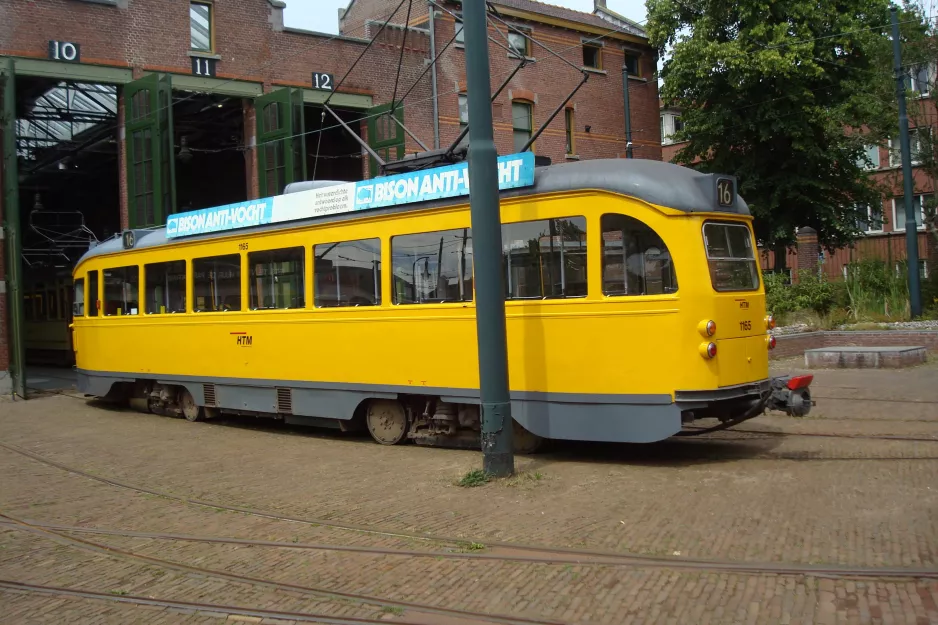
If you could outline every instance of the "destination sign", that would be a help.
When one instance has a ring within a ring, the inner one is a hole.
[[[464,196],[469,194],[469,178],[468,163],[463,163],[352,183],[348,183],[171,215],[167,218],[166,231],[167,239],[232,230],[270,224]],[[534,184],[534,155],[529,152],[498,158],[499,190],[527,187]]]

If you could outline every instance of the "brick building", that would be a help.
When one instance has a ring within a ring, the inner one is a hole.
[[[851,246],[831,251],[821,249],[817,242],[817,233],[811,228],[800,229],[797,236],[797,246],[789,251],[786,263],[788,269],[815,269],[820,261],[823,271],[831,278],[844,277],[846,265],[870,258],[897,263],[907,260],[903,181],[897,139],[884,145],[869,145],[866,156],[873,178],[887,190],[879,206],[862,207],[858,227],[864,234]],[[926,230],[924,207],[926,198],[935,192],[934,181],[916,161],[914,155],[919,146],[917,132],[936,132],[938,124],[934,96],[927,91],[927,86],[934,83],[934,79],[918,81],[914,75],[910,80],[910,86],[923,85],[923,90],[917,92],[917,97],[909,102],[911,135],[913,158],[914,202],[917,210],[919,267],[922,281],[938,270],[938,243]],[[662,159],[671,162],[685,143],[674,141],[673,134],[683,129],[680,110],[661,106],[660,111]],[[763,251],[762,264],[764,268],[775,268],[774,252]]]
[[[353,0],[342,14],[340,35],[317,33],[284,26],[282,0],[0,0],[0,85],[2,152],[0,211],[5,226],[0,255],[0,393],[10,388],[11,345],[24,342],[31,322],[42,339],[41,321],[64,326],[70,314],[70,267],[90,244],[125,229],[161,225],[168,214],[276,194],[289,182],[305,179],[358,180],[378,174],[377,166],[342,123],[389,161],[422,148],[390,119],[391,111],[426,145],[450,145],[465,122],[464,48],[457,41],[428,72],[429,61],[455,34],[460,2],[444,2],[431,14],[426,0],[414,0],[409,23],[404,8],[365,51],[394,7],[378,0]],[[640,28],[596,1],[594,13],[582,13],[528,0],[496,1],[503,19],[559,53],[569,64],[499,24],[490,28],[491,45],[493,91],[518,63],[517,52],[529,57],[493,105],[499,151],[506,155],[540,127],[587,73],[589,79],[537,140],[533,151],[557,161],[626,155],[623,74],[628,76],[635,157],[660,159],[654,53]],[[23,298],[25,319],[17,332],[11,331],[12,305]],[[20,276],[12,275],[11,241],[22,246]],[[335,88],[357,57],[364,53],[363,61]],[[324,109],[326,99],[340,120]]]
[[[656,53],[648,44],[645,33],[637,24],[608,9],[604,0],[594,0],[594,13],[586,13],[531,0],[496,0],[491,3],[504,21],[490,20],[489,29],[493,93],[517,66],[522,54],[530,63],[516,74],[492,106],[499,153],[511,153],[560,106],[586,74],[589,78],[538,139],[533,150],[557,163],[577,159],[624,157],[626,152],[623,80],[627,76],[634,157],[661,160],[657,110]],[[443,50],[461,27],[460,16],[461,0],[440,0],[434,4],[421,0],[411,14],[410,25],[433,31],[433,40],[440,57],[437,69],[439,120],[439,144],[445,147],[455,141],[468,119],[466,96],[464,49],[461,33],[450,47]],[[374,28],[392,12],[398,3],[391,0],[351,0],[348,8],[340,13],[340,31]],[[534,42],[508,29],[506,23],[529,35]],[[394,19],[406,19],[403,8]]]

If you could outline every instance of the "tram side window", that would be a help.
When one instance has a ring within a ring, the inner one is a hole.
[[[72,313],[74,317],[84,316],[84,278],[80,278],[74,281],[74,300],[72,306]]]
[[[148,264],[144,266],[146,299],[146,314],[184,313],[186,309],[186,260],[164,262]]]
[[[89,298],[89,303],[88,316],[98,316],[99,314],[98,306],[99,294],[99,283],[98,270],[88,271],[88,278],[89,284],[88,288]]]
[[[369,306],[381,305],[381,239],[360,240],[314,245],[314,303],[316,307]]]
[[[104,270],[104,315],[109,316],[134,315],[138,314],[139,296],[139,266],[127,266]]]
[[[303,308],[305,304],[304,296],[305,282],[305,262],[304,247],[291,248],[248,253],[248,265],[250,273],[250,308],[255,310],[264,309],[282,309]]]
[[[626,296],[668,294],[676,292],[678,288],[676,273],[668,248],[657,233],[644,223],[634,218],[619,214],[604,214],[601,219],[603,256],[602,273],[603,294],[610,296]]]
[[[586,219],[581,216],[506,224],[502,225],[503,253],[503,264],[507,299],[551,299],[583,297],[587,296],[587,256]]]
[[[193,274],[194,312],[241,311],[241,257],[237,254],[229,255],[196,259],[192,261],[193,267]]]
[[[392,276],[393,300],[394,304],[411,304],[473,301],[472,250],[471,227],[450,230],[398,236],[392,238],[391,247],[393,271]]]

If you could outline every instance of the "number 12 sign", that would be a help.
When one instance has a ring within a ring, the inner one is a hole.
[[[333,74],[314,72],[312,74],[312,85],[314,89],[330,91],[334,90],[334,85],[335,83]]]

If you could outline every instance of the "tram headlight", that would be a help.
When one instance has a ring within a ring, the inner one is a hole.
[[[776,328],[776,322],[775,318],[773,314],[768,314],[765,318],[765,323],[767,330],[771,330]]]
[[[712,359],[716,357],[717,353],[717,346],[713,341],[708,343],[701,343],[699,346],[699,351],[702,357],[708,359]]]
[[[702,320],[698,325],[698,331],[702,336],[707,337],[711,337],[715,335],[717,327],[715,321],[711,320]]]

